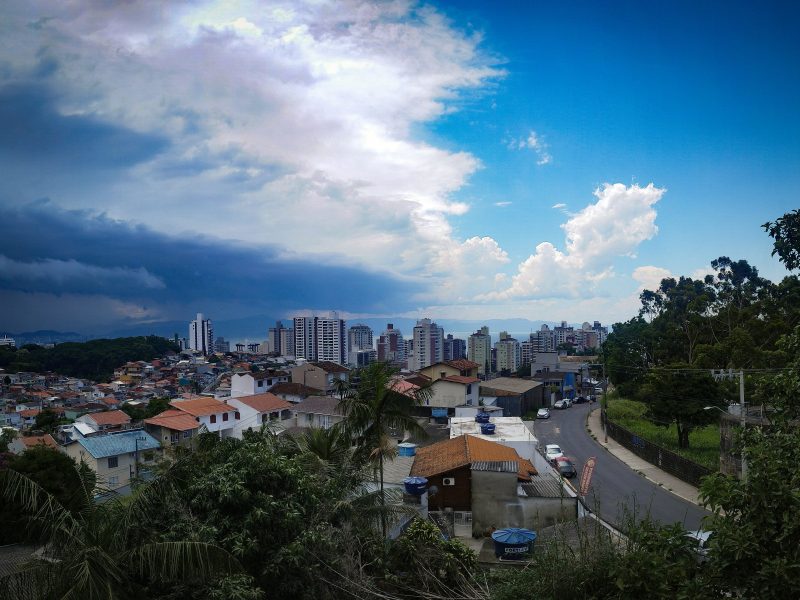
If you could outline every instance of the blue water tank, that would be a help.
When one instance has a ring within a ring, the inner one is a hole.
[[[429,481],[423,477],[408,477],[404,479],[404,486],[406,493],[416,496],[422,496],[425,492]]]
[[[475,417],[475,421],[479,423],[489,423],[490,419],[490,417],[489,413],[483,412],[478,412]]]
[[[533,531],[527,529],[515,528],[507,528],[493,532],[492,537],[494,544],[496,557],[506,560],[520,560],[524,558],[533,551],[537,534]]]
[[[496,425],[491,423],[482,423],[480,427],[481,431],[482,434],[487,435],[493,435],[495,432]]]
[[[398,456],[405,456],[409,457],[411,456],[415,456],[416,452],[416,444],[408,442],[398,444]]]

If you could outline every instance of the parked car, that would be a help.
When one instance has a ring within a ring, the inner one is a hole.
[[[570,408],[572,406],[573,402],[571,399],[567,398],[565,398],[564,401],[566,405],[566,408]]]
[[[558,471],[561,476],[567,478],[572,478],[577,476],[577,470],[573,462],[568,458],[562,455],[557,457],[552,460],[553,465]]]
[[[557,457],[564,455],[559,445],[553,444],[549,444],[545,446],[545,456],[548,461],[551,461]]]
[[[549,409],[545,408],[542,408],[537,411],[537,419],[549,419],[550,417],[550,413]]]
[[[561,409],[565,409],[569,407],[568,406],[565,400],[560,400],[556,402],[555,402],[553,406],[553,408],[561,410]]]
[[[695,531],[689,531],[685,533],[685,536],[691,539],[695,544],[692,549],[696,554],[700,562],[706,561],[709,549],[709,544],[714,532],[706,530],[697,530]]]
[[[587,403],[588,401],[588,399],[586,397],[582,396],[578,396],[574,401],[575,404],[580,404]]]

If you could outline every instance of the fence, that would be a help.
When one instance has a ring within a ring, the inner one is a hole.
[[[645,460],[680,479],[695,486],[699,486],[700,480],[713,472],[709,469],[658,445],[652,443],[610,420],[603,414],[606,428],[608,435],[623,446]]]

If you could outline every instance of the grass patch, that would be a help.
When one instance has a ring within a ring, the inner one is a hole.
[[[686,449],[679,449],[677,445],[677,430],[674,424],[667,427],[659,426],[646,418],[647,408],[644,403],[630,400],[618,399],[609,399],[607,413],[610,419],[648,441],[663,447],[706,467],[714,471],[719,470],[720,433],[718,424],[714,424],[692,431],[689,437],[690,448]]]

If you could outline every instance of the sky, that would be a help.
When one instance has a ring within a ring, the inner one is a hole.
[[[219,320],[266,314],[279,317],[337,310],[346,317],[519,318],[550,321],[623,321],[636,315],[640,290],[655,288],[663,276],[703,276],[717,256],[746,259],[774,282],[789,274],[771,254],[771,240],[759,226],[800,205],[800,5],[794,2],[417,2],[407,1],[131,2],[9,0],[0,7],[0,330],[17,331],[48,328],[92,332],[132,324],[191,318],[197,311]]]

